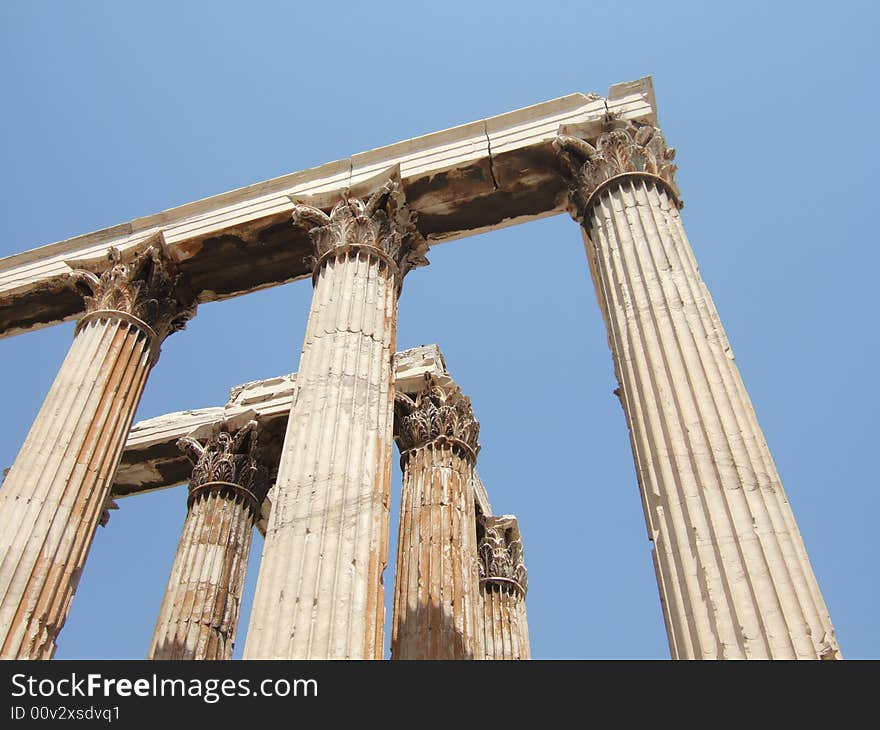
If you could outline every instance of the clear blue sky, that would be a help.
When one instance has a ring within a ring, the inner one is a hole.
[[[0,7],[0,220],[0,257],[368,149],[577,91],[605,93],[610,84],[653,74],[662,128],[677,150],[684,222],[782,476],[846,657],[880,657],[876,529],[880,500],[877,478],[878,398],[876,169],[878,129],[877,4],[852,2],[531,3],[61,2],[5,0]],[[534,657],[663,658],[668,651],[624,418],[617,400],[611,361],[577,226],[565,216],[440,246],[431,253],[432,266],[409,274],[400,303],[399,347],[438,342],[458,383],[471,396],[483,428],[479,468],[497,511],[520,516],[530,577],[528,608]],[[59,658],[145,657],[185,513],[185,487],[126,500],[98,534],[58,649]],[[147,385],[137,419],[177,410],[223,404],[230,386],[296,370],[312,291],[307,280],[202,308],[184,333],[171,336]],[[72,323],[0,341],[0,380],[4,385],[0,466],[10,466],[72,339]],[[241,652],[262,543],[256,538],[236,651]],[[387,595],[391,595],[400,477],[396,470]]]

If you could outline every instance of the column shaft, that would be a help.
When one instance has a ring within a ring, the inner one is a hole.
[[[405,453],[402,460],[403,482],[391,651],[393,659],[479,659],[481,613],[479,603],[472,461],[462,453],[461,447],[445,439],[439,439]]]
[[[83,295],[87,314],[79,321],[72,345],[0,493],[0,657],[41,659],[52,657],[112,485],[119,459],[148,375],[159,354],[159,346],[170,333],[182,329],[196,307],[181,300],[182,276],[164,255],[160,241],[125,261],[121,252],[112,247],[99,262],[78,262],[69,279]]]
[[[270,520],[245,652],[246,658],[382,658],[384,610],[381,576],[386,563],[391,471],[393,380],[392,359],[396,344],[396,297],[394,273],[384,257],[363,247],[341,251],[325,259],[318,274],[297,381],[297,387],[279,467],[277,499]]]
[[[528,574],[525,566],[523,546],[517,519],[512,515],[479,515],[477,522],[480,588],[482,604],[481,629],[484,655],[486,660],[530,660],[530,649],[525,600],[528,583]]]
[[[233,492],[218,490],[206,492],[197,497],[188,511],[148,657],[152,659],[194,659],[227,660],[233,657],[234,643],[253,531],[254,513],[251,505]]]
[[[683,229],[671,178],[673,152],[654,128],[629,126],[600,137],[596,149],[581,142],[561,142],[562,150],[583,150],[579,207],[591,269],[605,320],[636,464],[673,658],[839,658],[833,628],[786,495],[733,357],[732,351]]]
[[[407,270],[426,263],[423,256],[426,245],[417,234],[413,215],[407,208],[397,172],[366,201],[350,198],[335,205],[329,215],[309,205],[294,205],[294,225],[308,225],[316,256],[313,297],[291,413],[285,438],[245,651],[245,658],[336,658],[381,659],[384,652],[384,610],[382,576],[387,558],[393,415],[393,356],[396,347],[397,299]]]
[[[151,341],[141,327],[111,314],[87,322],[78,331],[70,349],[0,493],[0,656],[5,658],[51,659],[85,562],[136,409],[152,362]]]
[[[834,643],[833,629],[795,521],[709,293],[699,274],[674,202],[663,188],[644,180],[630,180],[603,192],[593,209],[589,231],[610,317],[623,403],[628,416],[641,478],[674,657],[815,658]]]
[[[237,430],[231,430],[231,423],[224,420],[213,427],[211,434],[204,443],[192,435],[178,440],[178,446],[195,465],[189,482],[188,511],[148,657],[152,659],[232,659],[234,643],[254,525],[268,490],[268,473],[259,454],[258,423],[253,419]]]
[[[530,660],[530,650],[524,598],[518,590],[506,584],[485,583],[482,590],[482,603],[483,607],[482,624],[484,635],[485,658],[489,660]]]

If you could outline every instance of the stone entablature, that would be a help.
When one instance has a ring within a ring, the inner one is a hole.
[[[627,119],[656,124],[656,106],[651,78],[612,85],[606,96],[577,93],[358,154],[107,228],[0,259],[0,336],[8,336],[77,318],[83,310],[82,297],[71,288],[68,276],[84,260],[100,259],[111,246],[126,256],[158,244],[187,277],[197,303],[217,301],[312,275],[312,266],[304,260],[313,252],[307,231],[288,225],[295,205],[305,200],[312,206],[328,212],[343,196],[355,198],[370,194],[376,175],[397,167],[408,205],[418,219],[418,233],[431,245],[562,212],[567,204],[565,184],[559,177],[553,144],[561,124],[598,129],[609,110]]]

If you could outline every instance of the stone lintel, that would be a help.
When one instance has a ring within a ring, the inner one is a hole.
[[[111,227],[0,259],[0,338],[77,318],[83,310],[82,298],[66,281],[73,262],[103,256],[111,245],[124,253],[146,246],[160,236],[165,249],[191,287],[198,303],[221,300],[312,275],[304,260],[312,248],[306,232],[291,225],[293,200],[316,196],[337,198],[391,167],[399,166],[405,199],[417,216],[418,232],[432,245],[566,211],[567,193],[552,144],[561,125],[577,125],[580,130],[598,129],[607,111],[616,112],[621,118],[656,123],[656,106],[650,77],[612,86],[607,97],[578,93],[408,140],[163,211]]]

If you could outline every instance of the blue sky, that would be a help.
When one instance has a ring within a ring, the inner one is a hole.
[[[880,502],[874,459],[878,430],[876,283],[877,62],[873,44],[880,13],[868,2],[684,3],[537,3],[53,2],[6,0],[0,7],[0,219],[0,257],[351,154],[578,91],[605,93],[611,83],[653,75],[663,133],[677,150],[685,224],[793,506],[846,657],[879,657],[876,523]],[[399,348],[437,342],[482,424],[479,467],[496,511],[519,515],[530,574],[528,604],[533,655],[540,658],[664,658],[668,650],[624,418],[615,396],[611,359],[576,224],[562,216],[448,244],[431,250],[431,266],[408,275],[400,302]],[[97,536],[58,649],[58,658],[145,657],[185,513],[185,487],[125,500]],[[312,288],[304,281],[201,308],[185,332],[170,337],[147,385],[137,418],[225,403],[229,386],[296,370]],[[72,323],[0,341],[0,382],[4,383],[0,466],[10,466],[72,339]],[[256,538],[236,651],[241,652],[262,543]],[[395,471],[391,558],[385,582],[390,599],[400,475]]]

